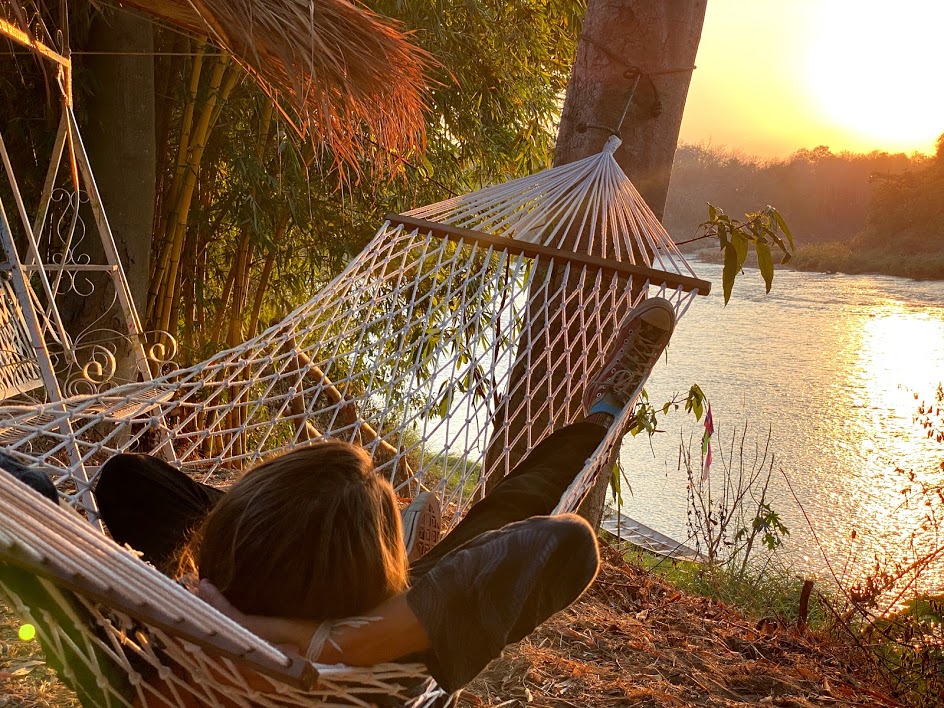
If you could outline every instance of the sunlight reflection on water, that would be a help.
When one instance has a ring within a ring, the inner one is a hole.
[[[747,423],[750,436],[762,443],[769,427],[777,465],[788,475],[832,567],[844,579],[872,565],[876,553],[900,559],[937,544],[933,529],[920,530],[927,508],[905,503],[901,490],[909,485],[906,475],[897,470],[913,470],[922,480],[944,482],[939,464],[944,457],[944,446],[929,439],[913,420],[919,400],[929,400],[944,377],[944,283],[912,281],[882,276],[845,276],[785,271],[777,273],[772,293],[765,296],[759,275],[751,271],[737,284],[731,303],[724,308],[720,292],[720,265],[695,264],[700,275],[716,283],[715,293],[698,301],[680,323],[664,362],[656,368],[647,390],[656,405],[697,381],[711,400],[717,427],[716,446]],[[651,439],[628,439],[621,454],[633,491],[624,493],[624,513],[680,540],[686,539],[686,474],[677,469],[679,441],[694,433],[697,442],[703,428],[679,412],[661,419],[662,432]],[[773,505],[791,529],[785,549],[798,569],[824,576],[829,572],[802,514],[779,473],[773,482]],[[937,567],[936,583],[944,588],[944,567]],[[909,550],[911,532],[916,532],[913,550]]]

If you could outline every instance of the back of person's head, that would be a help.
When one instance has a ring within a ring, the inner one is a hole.
[[[391,485],[375,473],[369,456],[362,448],[329,439],[269,460],[250,471],[223,496],[194,536],[189,553],[201,577],[210,581],[241,611],[254,614],[324,619],[360,615],[407,588],[407,565],[397,501]]]

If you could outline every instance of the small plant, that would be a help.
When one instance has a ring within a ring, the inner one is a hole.
[[[826,623],[826,605],[818,593],[805,606],[800,597],[809,593],[803,580],[780,560],[778,553],[789,531],[768,499],[768,493],[774,470],[774,456],[770,450],[770,431],[761,443],[750,444],[747,427],[734,430],[727,445],[718,450],[713,466],[708,464],[715,432],[707,400],[701,397],[698,401],[705,418],[705,434],[699,442],[692,439],[680,445],[680,467],[684,466],[689,482],[689,520],[690,540],[703,558],[702,562],[667,560],[640,551],[631,559],[686,591],[733,605],[762,621],[820,627]]]
[[[651,404],[647,390],[643,389],[637,401],[635,411],[635,419],[629,430],[634,437],[644,431],[650,436],[658,431],[658,414],[665,415],[683,405],[686,413],[692,413],[700,421],[708,401],[698,384],[693,384],[686,395],[677,394],[657,408]]]
[[[938,442],[944,442],[944,385],[938,385],[932,403],[927,403],[922,401],[919,405],[914,419],[917,424],[925,430],[928,437]],[[944,459],[940,464],[940,468],[944,471]],[[915,400],[919,399],[916,393]]]
[[[712,466],[709,432],[707,428],[702,443],[694,455],[692,440],[680,446],[680,460],[688,479],[688,523],[697,550],[705,556],[708,568],[725,567],[739,577],[744,577],[753,558],[762,546],[769,552],[776,551],[790,532],[768,500],[768,493],[773,472],[775,457],[770,449],[771,435],[769,429],[763,444],[755,442],[751,451],[745,426],[739,431],[735,427],[726,451],[723,444],[718,446],[717,462]]]
[[[917,529],[912,532],[912,543],[906,557],[894,560],[876,558],[870,572],[852,584],[842,587],[845,603],[834,615],[839,629],[866,651],[895,694],[908,705],[918,708],[938,706],[944,693],[944,596],[938,591],[926,591],[929,568],[939,567],[944,555],[944,544],[938,542],[930,549],[917,550],[913,544]],[[914,471],[898,469],[898,473],[908,480],[902,491],[905,505],[914,504],[926,511],[919,530],[940,539],[944,509],[944,485],[937,474],[924,478]],[[931,403],[919,402],[914,421],[935,441],[944,443],[944,387],[938,386]],[[944,450],[938,467],[944,472]],[[932,579],[932,586],[940,588]]]
[[[658,432],[663,432],[658,429],[658,416],[667,414],[671,411],[677,411],[683,404],[685,412],[693,414],[700,421],[707,404],[707,398],[701,389],[697,384],[693,384],[686,395],[676,394],[659,408],[655,407],[650,401],[648,392],[643,388],[635,405],[635,417],[628,431],[634,438],[644,431],[649,437]],[[623,473],[620,463],[616,462],[611,472],[610,488],[618,510],[621,506],[622,492],[622,477]]]

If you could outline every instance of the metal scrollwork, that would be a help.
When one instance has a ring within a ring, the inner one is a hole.
[[[178,350],[177,341],[167,332],[137,333],[137,313],[107,222],[101,216],[103,209],[82,142],[74,139],[79,127],[69,105],[63,105],[46,183],[31,223],[28,217],[29,206],[12,178],[12,167],[4,161],[21,218],[22,246],[5,237],[3,248],[9,268],[22,273],[15,292],[9,292],[0,304],[0,399],[16,397],[23,400],[33,391],[45,389],[46,397],[98,395],[117,385],[151,378],[168,370]],[[0,14],[2,18],[4,0],[0,0]],[[4,218],[7,236],[10,229]]]
[[[86,361],[76,373],[66,381],[65,390],[68,396],[100,393],[107,388],[115,384],[115,375],[117,371],[117,361],[113,352],[101,344],[92,344],[84,350]]]
[[[86,226],[80,215],[81,206],[89,202],[86,192],[57,188],[51,194],[51,207],[55,207],[56,214],[50,221],[54,225],[49,236],[50,263],[56,270],[53,280],[53,291],[56,295],[72,292],[82,297],[90,297],[95,291],[95,283],[80,271],[70,270],[70,266],[88,266],[92,264],[90,255],[79,250],[86,237]],[[62,287],[65,279],[66,286]]]
[[[143,333],[143,338],[147,343],[145,351],[149,362],[156,365],[157,373],[161,372],[166,368],[174,364],[174,360],[178,352],[178,343],[175,337],[165,330],[155,330]]]

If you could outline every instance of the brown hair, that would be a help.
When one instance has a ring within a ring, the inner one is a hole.
[[[192,539],[181,563],[195,565],[200,577],[210,580],[232,604],[244,613],[317,619],[338,618],[361,614],[407,588],[407,564],[397,500],[390,484],[375,473],[369,455],[361,448],[338,441],[327,440],[274,458],[249,471],[218,502]]]

